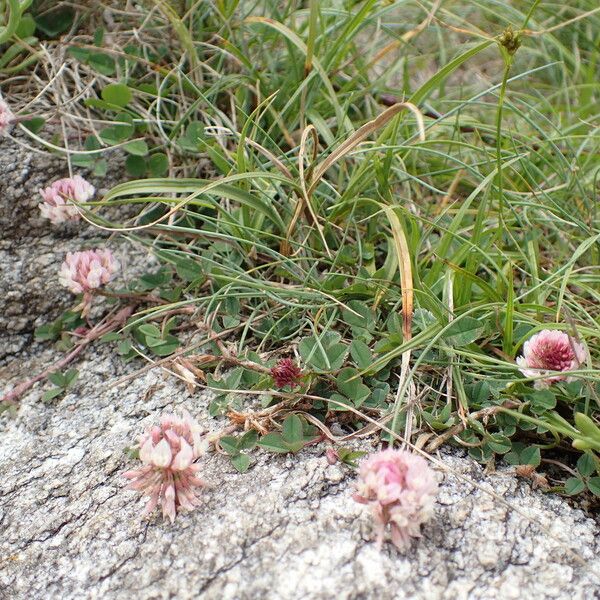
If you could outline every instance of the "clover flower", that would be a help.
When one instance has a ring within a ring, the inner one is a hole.
[[[542,389],[547,387],[552,383],[565,380],[571,382],[573,378],[554,372],[567,372],[578,368],[586,359],[587,353],[584,345],[564,332],[556,330],[543,330],[531,337],[523,346],[523,355],[518,357],[516,361],[521,372],[527,377],[531,378],[538,377],[534,384],[535,388]]]
[[[16,120],[16,118],[9,106],[4,100],[0,99],[0,135],[4,135],[9,131],[13,124]]]
[[[285,358],[278,361],[278,362],[271,370],[271,374],[277,387],[282,388],[288,385],[294,387],[300,384],[300,378],[302,374],[300,367],[290,358]]]
[[[160,420],[160,425],[149,428],[139,441],[139,457],[143,464],[141,468],[125,472],[124,477],[133,481],[127,487],[141,492],[149,498],[143,515],[150,514],[160,502],[163,516],[173,522],[179,510],[189,511],[194,510],[201,502],[197,495],[198,490],[207,484],[197,476],[200,466],[193,463],[205,452],[205,445],[202,440],[200,426],[186,410],[181,417],[170,414],[163,415]]]
[[[59,279],[61,284],[67,287],[75,294],[89,292],[109,282],[119,266],[118,262],[114,258],[110,250],[106,249],[97,249],[72,253],[68,252],[66,258],[61,267]]]
[[[108,249],[99,249],[68,253],[61,267],[59,275],[59,282],[75,294],[83,293],[83,301],[78,307],[82,309],[84,316],[88,314],[91,306],[92,296],[92,291],[109,282],[119,267],[119,264]]]
[[[40,209],[42,216],[49,219],[52,223],[57,224],[67,221],[79,219],[79,212],[73,201],[80,203],[90,200],[95,195],[95,188],[81,176],[76,175],[71,178],[64,178],[56,181],[49,186],[39,192],[44,200],[38,205]]]
[[[381,546],[387,525],[391,527],[391,541],[400,551],[408,548],[412,537],[420,537],[420,526],[431,518],[438,487],[434,474],[424,458],[406,451],[388,449],[371,455],[361,464],[355,493],[353,497],[357,502],[370,505],[378,531],[377,544]]]

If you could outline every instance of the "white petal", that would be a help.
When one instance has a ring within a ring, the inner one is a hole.
[[[97,262],[93,262],[91,266],[90,270],[86,278],[87,283],[90,288],[97,288],[101,286],[102,280],[103,270],[101,266]]]
[[[152,440],[149,436],[141,446],[139,456],[140,460],[145,463],[151,463],[152,461],[153,445]]]
[[[176,470],[183,470],[190,466],[194,457],[192,448],[182,437],[181,442],[181,449],[177,454],[173,462],[172,468]]]
[[[164,469],[170,465],[172,458],[172,454],[171,447],[165,439],[162,439],[154,448],[152,454],[152,460],[153,464]]]
[[[586,346],[582,343],[574,341],[573,345],[574,347],[576,358],[573,368],[579,368],[579,366],[585,363],[587,359],[587,351]]]

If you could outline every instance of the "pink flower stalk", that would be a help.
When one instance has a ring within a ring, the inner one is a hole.
[[[54,182],[48,187],[39,191],[44,201],[37,206],[39,206],[42,216],[49,219],[53,224],[58,224],[66,221],[79,219],[79,212],[73,201],[80,203],[90,200],[95,195],[95,188],[78,174],[71,178],[64,178]]]
[[[4,100],[0,99],[0,136],[8,132],[16,120],[16,118],[9,106]]]
[[[125,472],[123,477],[132,480],[128,488],[140,491],[150,498],[145,508],[144,515],[150,514],[160,502],[162,508],[163,517],[168,517],[173,522],[179,510],[191,511],[201,504],[196,492],[207,484],[197,476],[200,466],[194,463],[205,450],[205,445],[201,439],[200,426],[186,410],[181,417],[169,414],[163,415],[160,420],[160,425],[149,428],[139,441],[139,457],[144,465],[139,469]]]
[[[556,330],[543,330],[530,338],[523,346],[523,355],[518,357],[516,361],[521,372],[527,377],[531,378],[538,377],[534,384],[537,389],[547,388],[552,383],[565,380],[572,382],[573,378],[566,375],[556,374],[556,372],[567,372],[578,368],[586,360],[587,354],[585,346],[564,332]]]
[[[378,531],[377,544],[381,546],[387,524],[391,526],[391,541],[400,551],[409,548],[411,537],[420,537],[420,525],[431,518],[438,485],[433,472],[424,458],[406,451],[388,449],[371,455],[361,464],[356,492],[352,497],[358,502],[370,505],[374,516]]]
[[[286,358],[278,361],[278,362],[271,370],[271,374],[277,387],[282,388],[288,385],[294,387],[300,384],[300,378],[302,374],[300,367],[290,358]]]

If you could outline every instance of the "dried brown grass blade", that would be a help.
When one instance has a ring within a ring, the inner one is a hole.
[[[318,138],[316,130],[313,125],[310,125],[303,130],[299,150],[299,171],[301,192],[298,196],[298,200],[295,207],[294,213],[286,231],[286,240],[282,242],[280,250],[284,255],[289,256],[291,252],[290,241],[300,216],[304,214],[308,222],[318,230],[323,244],[329,257],[332,256],[326,241],[322,227],[311,203],[307,188],[307,183],[310,178],[315,162],[318,151]],[[305,170],[305,156],[307,152],[307,144],[310,135],[313,139],[313,148],[312,159],[309,163],[308,170]]]
[[[390,107],[384,111],[374,119],[361,126],[357,131],[333,151],[315,170],[308,192],[309,197],[313,193],[326,171],[336,162],[348,154],[359,144],[372,133],[376,131],[385,125],[395,116],[403,110],[409,110],[415,115],[419,131],[420,140],[424,141],[425,137],[425,133],[423,117],[418,108],[413,104],[409,102],[400,102]]]

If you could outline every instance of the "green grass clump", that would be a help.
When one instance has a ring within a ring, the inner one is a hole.
[[[119,349],[124,356],[169,357],[202,367],[233,366],[226,376],[208,376],[208,385],[217,391],[211,410],[214,415],[251,415],[261,435],[292,413],[303,415],[294,438],[279,440],[279,452],[298,449],[317,424],[324,432],[335,419],[351,432],[366,426],[365,415],[432,450],[443,440],[461,444],[482,463],[503,455],[510,463],[538,466],[544,457],[582,467],[563,487],[569,494],[588,489],[598,494],[599,408],[599,223],[597,211],[600,12],[591,0],[570,3],[520,2],[308,1],[205,2],[153,0],[151,16],[120,15],[121,29],[74,42],[70,60],[98,74],[86,103],[97,121],[80,152],[70,149],[72,163],[97,168],[106,148],[123,147],[133,180],[114,187],[88,215],[91,220],[151,249],[164,265],[159,272],[145,277],[126,293],[152,293],[164,302],[136,314],[121,333]],[[516,369],[515,360],[528,337],[547,327],[564,330],[585,343],[591,356],[574,381],[539,390]],[[306,374],[298,388],[275,392],[268,371],[281,355],[295,356]],[[177,333],[190,319],[190,310],[205,332],[201,350],[182,347]],[[109,221],[112,205],[134,205],[135,216],[123,224]],[[250,412],[247,393],[261,396],[262,408]]]

